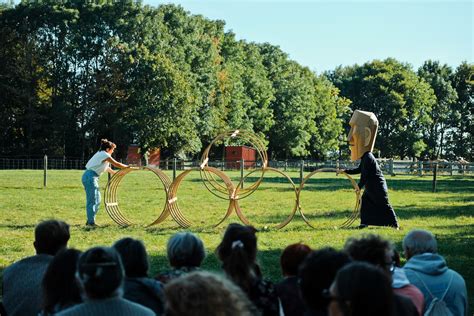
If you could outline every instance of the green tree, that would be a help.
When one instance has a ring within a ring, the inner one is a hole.
[[[430,85],[434,92],[436,100],[432,107],[430,114],[431,121],[425,134],[425,141],[428,146],[425,154],[433,160],[443,155],[445,151],[445,139],[448,132],[451,128],[450,124],[452,115],[452,108],[457,99],[457,94],[451,83],[450,78],[452,75],[452,71],[450,67],[446,65],[442,65],[438,62],[429,60],[424,63],[418,70],[418,75]]]
[[[470,161],[474,160],[473,152],[474,146],[474,65],[463,62],[455,71],[451,76],[450,80],[452,85],[457,92],[458,98],[451,106],[450,125],[451,129],[447,132],[448,140],[449,140],[447,149],[448,155],[450,158],[462,157]]]
[[[436,100],[433,91],[425,81],[420,79],[410,66],[390,58],[382,61],[376,60],[366,63],[362,66],[338,67],[335,71],[328,73],[328,78],[340,89],[341,95],[353,101],[351,107],[352,111],[357,109],[374,112],[379,121],[379,129],[375,146],[375,150],[385,157],[411,157],[418,156],[427,148],[423,138],[424,133],[428,128],[431,122],[430,114]]]

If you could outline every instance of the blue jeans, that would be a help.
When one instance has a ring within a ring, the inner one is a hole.
[[[94,171],[90,170],[86,170],[82,177],[82,181],[86,194],[86,206],[87,224],[95,224],[95,217],[99,209],[101,198],[99,186],[99,177]]]

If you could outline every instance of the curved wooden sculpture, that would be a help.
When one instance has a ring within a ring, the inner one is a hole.
[[[162,170],[150,167],[121,169],[111,178],[105,190],[104,199],[106,211],[115,222],[121,226],[127,226],[133,224],[123,214],[120,210],[117,193],[117,189],[124,176],[135,170],[147,170],[152,172],[161,180],[166,196],[165,204],[161,213],[149,226],[156,225],[163,222],[170,215],[177,224],[184,228],[188,228],[192,224],[181,211],[178,204],[178,190],[185,177],[192,172],[199,172],[203,183],[207,190],[217,197],[230,201],[227,210],[223,217],[215,226],[220,225],[235,211],[239,219],[246,225],[252,225],[244,214],[239,205],[238,201],[254,193],[261,184],[266,173],[276,173],[284,177],[293,189],[295,194],[295,203],[287,218],[274,227],[278,229],[285,227],[294,217],[297,210],[307,225],[314,228],[304,213],[300,201],[301,194],[307,181],[317,173],[324,172],[335,172],[339,169],[327,168],[315,170],[306,176],[297,188],[291,178],[282,171],[268,166],[268,158],[265,146],[258,136],[250,132],[237,130],[223,133],[216,137],[203,152],[200,167],[186,170],[178,175],[172,182]],[[242,178],[238,185],[234,185],[229,177],[222,171],[209,165],[209,152],[213,145],[220,141],[224,141],[233,138],[237,138],[244,142],[252,145],[257,151],[262,163],[261,168],[251,171]],[[349,216],[339,227],[343,228],[348,227],[359,217],[361,195],[358,185],[351,176],[342,172],[350,181],[356,193],[356,201],[354,209]],[[243,184],[249,177],[259,172],[258,180],[243,189]]]

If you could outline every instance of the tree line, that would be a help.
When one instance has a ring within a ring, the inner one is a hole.
[[[436,61],[427,61],[416,71],[409,65],[390,58],[347,67],[339,67],[332,71],[318,74],[290,59],[288,54],[275,45],[237,40],[232,32],[224,30],[225,22],[191,14],[179,6],[169,4],[153,7],[134,1],[118,1],[42,0],[0,5],[0,156],[34,156],[46,153],[53,156],[87,157],[95,151],[100,138],[112,138],[119,146],[119,155],[124,155],[127,145],[136,142],[143,150],[159,147],[164,157],[197,157],[202,149],[221,131],[231,129],[244,129],[253,131],[265,139],[271,158],[306,158],[319,159],[347,157],[348,151],[346,140],[347,124],[354,108],[374,112],[381,122],[375,152],[384,157],[463,157],[472,160],[473,138],[473,87],[469,80],[474,66],[465,62],[454,70]]]

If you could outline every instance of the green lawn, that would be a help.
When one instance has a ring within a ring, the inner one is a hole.
[[[34,226],[41,220],[55,218],[67,221],[71,226],[71,238],[69,246],[83,250],[96,245],[110,245],[118,239],[127,236],[142,239],[145,243],[151,259],[151,275],[167,268],[165,249],[167,239],[180,228],[170,217],[162,224],[148,228],[143,227],[157,218],[163,209],[165,198],[162,184],[153,173],[145,171],[138,171],[128,174],[118,188],[119,203],[124,215],[136,224],[126,228],[119,227],[109,218],[102,205],[97,221],[101,227],[96,229],[85,229],[85,196],[81,182],[82,171],[48,171],[48,187],[43,189],[43,171],[21,170],[17,171],[0,171],[0,270],[17,260],[35,253],[32,245]],[[294,192],[287,180],[279,175],[270,173],[265,175],[263,182],[255,193],[239,202],[245,215],[259,228],[259,259],[266,277],[276,280],[280,277],[279,256],[282,249],[290,243],[303,242],[314,248],[330,246],[340,249],[347,238],[362,233],[354,229],[335,229],[353,209],[355,198],[351,184],[345,177],[332,174],[317,174],[305,187],[300,201],[305,213],[315,228],[306,225],[297,212],[291,224],[280,230],[272,229],[275,225],[282,221],[290,214],[295,202]],[[431,178],[407,176],[387,177],[391,202],[395,209],[402,227],[400,231],[388,228],[370,228],[364,231],[379,234],[393,241],[399,250],[404,234],[414,228],[424,228],[436,233],[439,245],[439,251],[446,259],[449,266],[461,273],[467,282],[470,301],[470,311],[474,310],[474,176],[463,177],[440,176],[436,194],[431,192]],[[213,270],[218,269],[219,265],[213,253],[227,224],[240,221],[234,214],[218,227],[213,226],[223,217],[228,205],[228,201],[218,198],[205,189],[198,172],[192,172],[183,182],[178,193],[178,204],[183,213],[194,224],[189,229],[197,234],[204,242],[208,252],[204,267]],[[248,185],[259,177],[257,173],[248,178]],[[288,173],[298,183],[298,172]],[[105,186],[107,178],[104,174],[101,179],[101,185]],[[231,173],[235,181],[238,176],[237,172]]]

